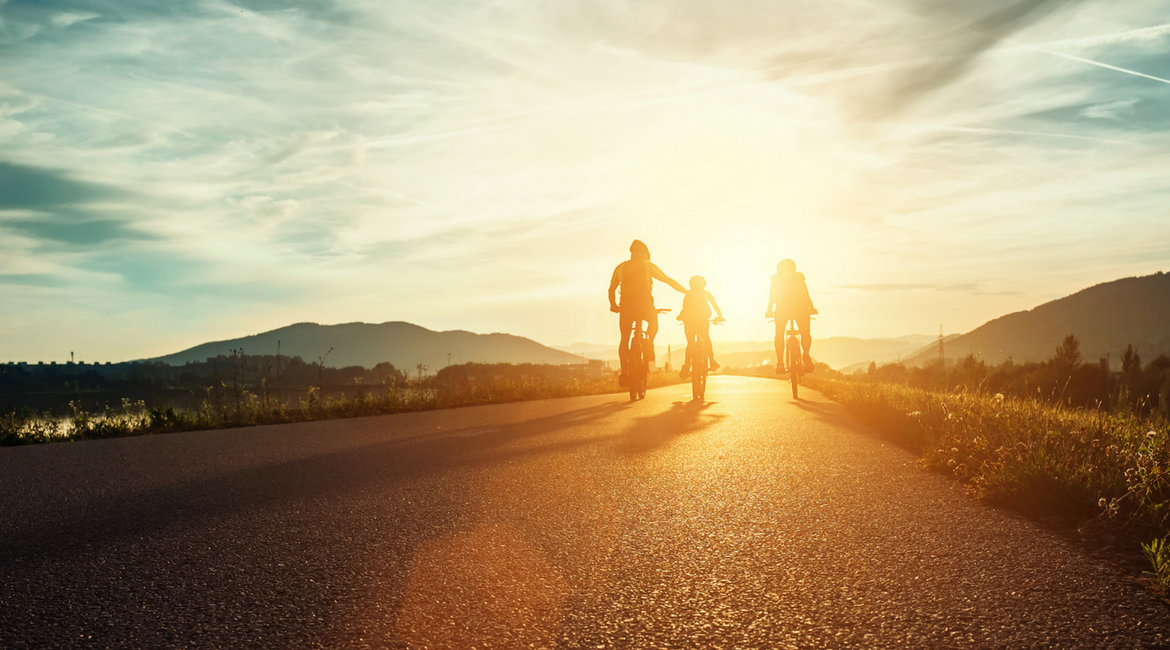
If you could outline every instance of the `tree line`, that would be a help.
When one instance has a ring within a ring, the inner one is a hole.
[[[223,384],[254,388],[262,386],[300,388],[325,385],[380,384],[405,380],[404,374],[389,363],[381,363],[371,368],[356,366],[337,368],[325,367],[321,362],[307,362],[298,356],[247,355],[241,350],[233,350],[231,354],[212,357],[200,362],[189,362],[181,366],[172,366],[158,362],[132,362],[97,364],[74,363],[56,364],[0,364],[0,393],[134,390],[199,389]]]
[[[956,363],[946,364],[938,361],[924,367],[910,367],[900,364],[878,366],[872,363],[861,378],[872,381],[901,383],[934,390],[969,389],[1014,396],[1039,398],[1047,402],[1117,412],[1124,411],[1145,414],[1160,413],[1170,417],[1170,357],[1162,353],[1144,365],[1138,351],[1130,344],[1122,354],[1120,371],[1112,370],[1108,358],[1088,363],[1081,356],[1079,338],[1068,334],[1049,359],[1039,362],[1015,363],[1010,359],[997,366],[991,366],[971,355]]]

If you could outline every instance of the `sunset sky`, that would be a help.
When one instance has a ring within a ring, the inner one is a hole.
[[[636,236],[647,243],[658,266],[681,283],[703,274],[730,322],[714,335],[727,340],[768,340],[764,314],[769,278],[780,258],[794,258],[820,311],[814,333],[868,337],[967,331],[988,320],[1112,279],[1170,268],[1170,0],[931,2],[920,0],[627,0],[320,0],[297,2],[0,1],[0,360],[118,360],[148,357],[300,322],[409,321],[429,328],[514,333],[549,344],[617,343],[617,325],[605,299],[610,274]],[[680,295],[658,284],[658,306],[678,308]],[[683,340],[671,318],[660,342]]]

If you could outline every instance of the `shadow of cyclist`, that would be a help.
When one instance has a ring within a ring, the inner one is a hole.
[[[713,426],[726,417],[723,413],[707,412],[717,402],[692,402],[674,402],[671,409],[657,414],[636,419],[634,423],[621,437],[617,447],[619,452],[627,454],[643,454],[655,451],[668,445],[679,437],[696,433]]]

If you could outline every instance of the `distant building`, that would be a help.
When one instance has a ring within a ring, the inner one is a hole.
[[[584,363],[572,364],[565,364],[565,367],[572,369],[578,369],[583,372],[586,378],[591,379],[598,379],[603,377],[608,371],[608,363],[602,360],[590,359]]]

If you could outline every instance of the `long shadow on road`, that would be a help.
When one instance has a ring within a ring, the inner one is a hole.
[[[314,456],[245,469],[137,491],[127,491],[73,505],[49,516],[6,522],[0,541],[0,567],[14,562],[73,555],[82,549],[89,552],[111,544],[153,535],[173,525],[196,526],[247,511],[275,511],[286,505],[325,496],[333,498],[364,490],[386,490],[436,474],[566,451],[606,440],[584,429],[572,437],[557,436],[542,444],[516,445],[524,440],[546,437],[568,429],[600,424],[629,407],[626,402],[612,402],[514,424],[457,428],[436,433],[416,434],[405,432],[390,439]],[[159,467],[154,471],[165,477],[166,467]],[[314,435],[339,435],[322,430]]]
[[[716,402],[674,402],[671,409],[658,414],[636,419],[634,424],[622,437],[617,447],[620,452],[627,454],[646,454],[667,446],[680,436],[689,435],[716,424],[727,415],[706,412]]]

